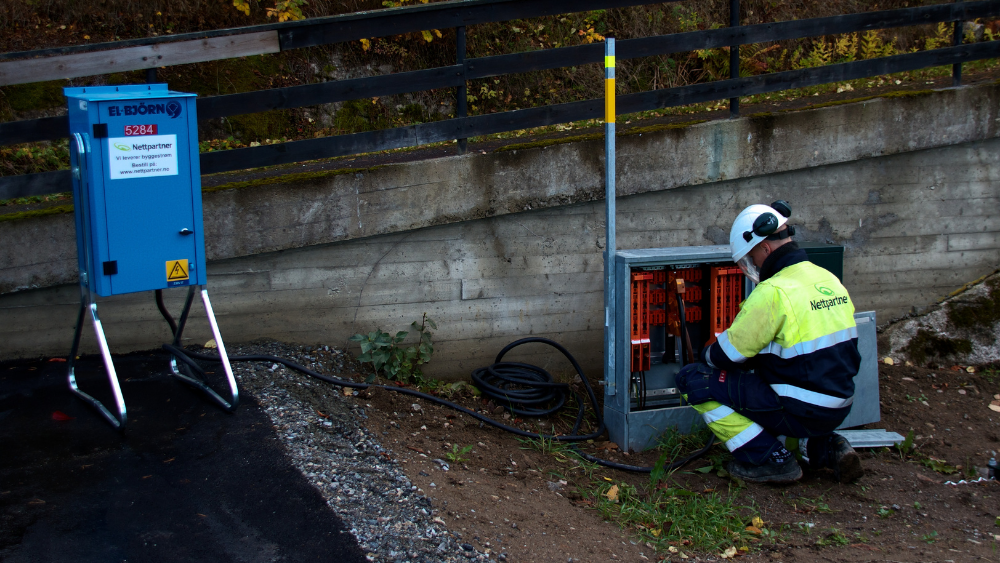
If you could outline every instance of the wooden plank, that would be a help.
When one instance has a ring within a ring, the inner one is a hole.
[[[199,120],[279,109],[285,109],[380,96],[385,96],[417,91],[454,87],[463,83],[463,65],[455,65],[424,70],[290,87],[227,95],[198,98],[197,107]]]
[[[69,133],[68,117],[64,115],[53,117],[0,123],[0,145],[7,145],[58,139],[68,137]]]
[[[661,55],[676,52],[856,31],[861,30],[887,28],[960,19],[966,20],[1000,15],[1000,3],[985,1],[972,3],[950,4],[754,25],[626,40],[619,43],[619,59]],[[345,81],[199,99],[199,116],[204,119],[266,110],[299,107],[332,101],[394,94],[402,92],[453,86],[459,76],[433,76],[434,71],[452,73],[451,66],[416,72],[398,76],[399,81],[386,77],[378,77],[384,82]],[[470,79],[601,62],[601,47],[595,44],[471,59],[466,62],[466,78]],[[0,124],[0,137],[9,143],[36,141],[62,137],[65,127],[61,125],[58,136],[31,125],[22,128],[31,133],[24,138],[7,137],[13,132],[3,130],[8,124]],[[196,44],[206,41],[222,41],[233,38],[275,33],[271,31],[258,31],[238,36],[219,37],[167,44],[162,49],[175,45]],[[366,17],[378,23],[380,14],[366,13]],[[134,49],[161,48],[157,45],[148,45]],[[137,67],[164,66],[165,62]],[[51,63],[56,57],[36,60]],[[407,88],[407,79],[416,81]],[[105,45],[119,45],[129,42],[118,42]],[[427,80],[420,88],[419,80]],[[337,16],[345,21],[356,20]],[[11,65],[33,61],[18,61]]]
[[[603,98],[436,122],[405,127],[241,149],[201,154],[201,167],[203,174],[207,174],[399,148],[443,141],[600,117],[603,110]],[[622,114],[763,93],[958,63],[1000,56],[1000,41],[992,41],[876,59],[805,69],[626,95],[619,98],[618,107]],[[16,180],[27,176],[15,176],[6,181],[7,187],[32,180]],[[33,192],[34,196],[54,192]]]
[[[259,32],[187,41],[133,47],[111,51],[103,51],[24,60],[0,62],[0,86],[82,77],[239,57],[279,52],[278,34],[274,31]]]
[[[48,172],[24,175],[0,177],[0,200],[72,191],[71,176],[69,170],[60,170]]]
[[[942,66],[1000,56],[1000,41],[986,42],[860,61],[719,81],[676,88],[657,90],[620,96],[617,103],[619,115],[649,110],[766,93],[827,83],[846,81],[938,66]]]

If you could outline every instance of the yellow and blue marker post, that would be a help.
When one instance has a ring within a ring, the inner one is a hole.
[[[615,270],[614,263],[616,247],[615,234],[616,198],[615,175],[616,166],[615,159],[615,38],[606,38],[605,43],[605,134],[606,156],[606,245],[604,258],[605,286],[604,294],[606,319],[605,328],[605,352],[607,359],[605,371],[606,394],[615,395],[615,377],[614,368],[610,369],[606,366],[615,366]]]

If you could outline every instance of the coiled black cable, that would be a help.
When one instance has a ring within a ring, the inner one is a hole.
[[[356,389],[379,388],[424,399],[464,413],[481,422],[526,438],[573,442],[592,440],[604,434],[606,427],[593,390],[576,359],[561,345],[547,338],[531,337],[518,340],[502,348],[493,365],[473,371],[473,381],[484,395],[506,405],[516,414],[532,412],[552,414],[565,405],[567,397],[572,394],[579,408],[571,434],[555,435],[530,432],[498,422],[480,413],[439,397],[402,387],[353,382],[321,374],[289,360],[271,355],[230,356],[229,361],[265,361],[280,364],[315,378],[338,386]],[[581,379],[597,418],[598,426],[595,432],[582,435],[578,434],[584,419],[586,406],[580,394],[572,390],[568,384],[555,382],[545,370],[529,364],[502,362],[502,358],[512,349],[527,343],[541,343],[554,347],[567,358]],[[196,366],[194,359],[217,362],[222,360],[216,355],[201,354],[164,343],[163,349],[174,355],[184,364]],[[572,450],[585,460],[607,467],[622,470],[649,473],[655,468],[616,463],[593,456],[577,448],[574,443]],[[667,471],[676,469],[705,454],[715,442],[713,436],[703,448],[664,467]],[[559,407],[535,408],[554,400]],[[524,416],[544,416],[533,414],[524,414]],[[477,384],[477,376],[483,385]]]

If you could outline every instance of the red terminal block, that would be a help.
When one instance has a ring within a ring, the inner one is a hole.
[[[743,273],[738,267],[731,266],[727,267],[711,267],[710,310],[710,327],[712,334],[708,343],[715,342],[718,336],[730,326],[739,312],[739,306],[742,301]]]
[[[682,269],[675,270],[676,275],[685,281],[694,283],[701,281],[702,277],[702,272],[701,268],[684,268]]]
[[[695,285],[690,285],[686,287],[684,297],[685,302],[697,302],[701,301],[702,297],[702,287]]]
[[[691,323],[698,322],[702,320],[702,312],[700,307],[696,305],[691,305],[685,307],[685,318],[687,323]]]
[[[664,304],[666,301],[666,294],[665,290],[658,289],[650,291],[649,304],[655,306]]]
[[[658,270],[653,272],[653,284],[657,285],[661,285],[667,283],[667,272],[664,270]]]
[[[650,345],[649,330],[650,284],[653,280],[653,272],[631,272],[631,372],[646,371],[650,370]]]
[[[650,324],[655,325],[664,325],[666,322],[666,311],[662,309],[655,309],[650,311]]]

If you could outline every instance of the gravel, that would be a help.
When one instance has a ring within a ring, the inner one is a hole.
[[[434,520],[438,513],[401,470],[397,461],[364,426],[370,407],[356,392],[318,380],[272,362],[233,362],[232,366],[242,393],[251,395],[270,417],[277,436],[284,445],[291,462],[323,496],[329,505],[342,519],[372,562],[445,562],[490,560],[491,554],[478,552]],[[267,341],[234,346],[228,350],[230,357],[246,355],[270,355],[287,359],[323,374],[342,378],[342,370],[352,362],[350,355],[333,347],[302,347]]]

